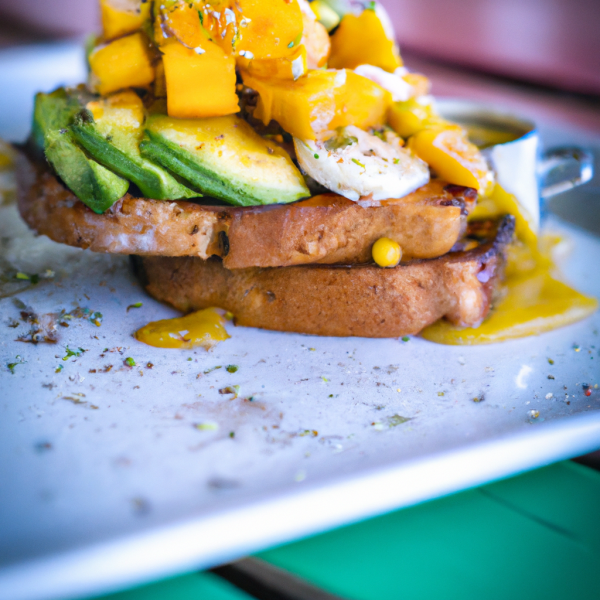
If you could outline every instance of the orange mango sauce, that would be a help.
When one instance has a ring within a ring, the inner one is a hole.
[[[578,292],[560,280],[560,276],[552,258],[553,251],[561,240],[558,236],[542,235],[539,239],[531,228],[515,197],[503,190],[500,186],[496,186],[492,195],[481,202],[472,214],[470,218],[484,218],[509,213],[515,215],[517,242],[510,247],[507,258],[504,294],[481,325],[476,328],[463,328],[455,326],[444,320],[440,320],[424,330],[420,336],[430,341],[451,345],[471,345],[492,343],[539,334],[572,324],[593,314],[598,308],[598,301]]]
[[[183,317],[152,322],[138,330],[135,334],[137,340],[153,347],[164,348],[190,349],[198,347],[203,347],[208,350],[217,344],[230,338],[224,326],[225,319],[215,308],[209,308],[191,313]]]

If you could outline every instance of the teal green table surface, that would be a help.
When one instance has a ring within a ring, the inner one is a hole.
[[[571,462],[562,462],[529,473],[395,512],[262,552],[257,557],[290,571],[331,592],[352,600],[495,599],[600,600],[600,473]],[[107,596],[104,600],[205,600],[242,600],[250,597],[209,573],[197,573]]]

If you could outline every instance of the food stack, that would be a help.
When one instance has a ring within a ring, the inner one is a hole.
[[[37,95],[31,137],[19,166],[21,214],[33,229],[55,240],[95,251],[131,254],[150,294],[186,312],[213,306],[233,312],[239,324],[322,335],[384,337],[411,334],[442,317],[462,326],[477,326],[487,314],[502,272],[503,256],[514,229],[514,219],[466,223],[479,198],[493,190],[494,174],[461,127],[438,116],[426,77],[408,72],[403,65],[388,16],[378,3],[337,0],[161,0],[101,0],[103,32],[88,48],[89,81],[81,86]]]

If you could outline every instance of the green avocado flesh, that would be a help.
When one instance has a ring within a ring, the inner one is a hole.
[[[139,144],[142,156],[160,164],[206,194],[239,206],[250,206],[292,202],[311,195],[302,176],[286,152],[261,137],[242,119],[233,115],[200,119],[176,119],[163,115],[152,115],[146,120],[144,140]]]
[[[176,178],[161,167],[142,157],[139,150],[139,144],[143,135],[143,123],[137,117],[135,110],[124,107],[112,108],[107,106],[95,120],[90,111],[86,110],[79,113],[70,129],[78,143],[96,160],[113,171],[137,185],[143,195],[148,198],[159,200],[173,200],[197,197],[203,195],[181,183]]]
[[[34,144],[43,149],[47,159],[68,188],[85,204],[96,213],[104,213],[128,191],[129,182],[88,157],[75,141],[68,127],[74,116],[81,108],[80,99],[75,96],[71,96],[62,88],[50,94],[37,94],[35,102],[32,136]]]

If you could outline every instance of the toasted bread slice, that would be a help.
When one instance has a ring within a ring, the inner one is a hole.
[[[134,259],[138,274],[152,296],[185,312],[211,307],[219,307],[234,313],[237,324],[267,329],[325,336],[396,337],[417,333],[443,316],[456,325],[475,327],[482,322],[489,311],[493,296],[502,277],[505,249],[514,233],[514,218],[509,216],[498,222],[485,221],[470,223],[467,241],[458,244],[455,251],[437,259],[418,260],[387,270],[370,264],[346,266],[315,265],[274,268],[225,269],[220,259],[148,257]]]
[[[476,202],[476,191],[435,180],[402,199],[385,201],[376,207],[365,207],[333,194],[326,194],[292,204],[251,208],[208,206],[185,201],[156,201],[127,195],[104,214],[96,214],[79,201],[44,165],[32,161],[22,153],[17,160],[18,198],[21,215],[31,228],[55,241],[95,251],[152,256],[192,256],[206,259],[212,256],[222,257],[225,268],[272,267],[314,263],[329,264],[349,264],[366,263],[371,260],[371,246],[381,236],[397,240],[403,251],[403,260],[433,258],[447,253],[464,232],[467,216]]]

